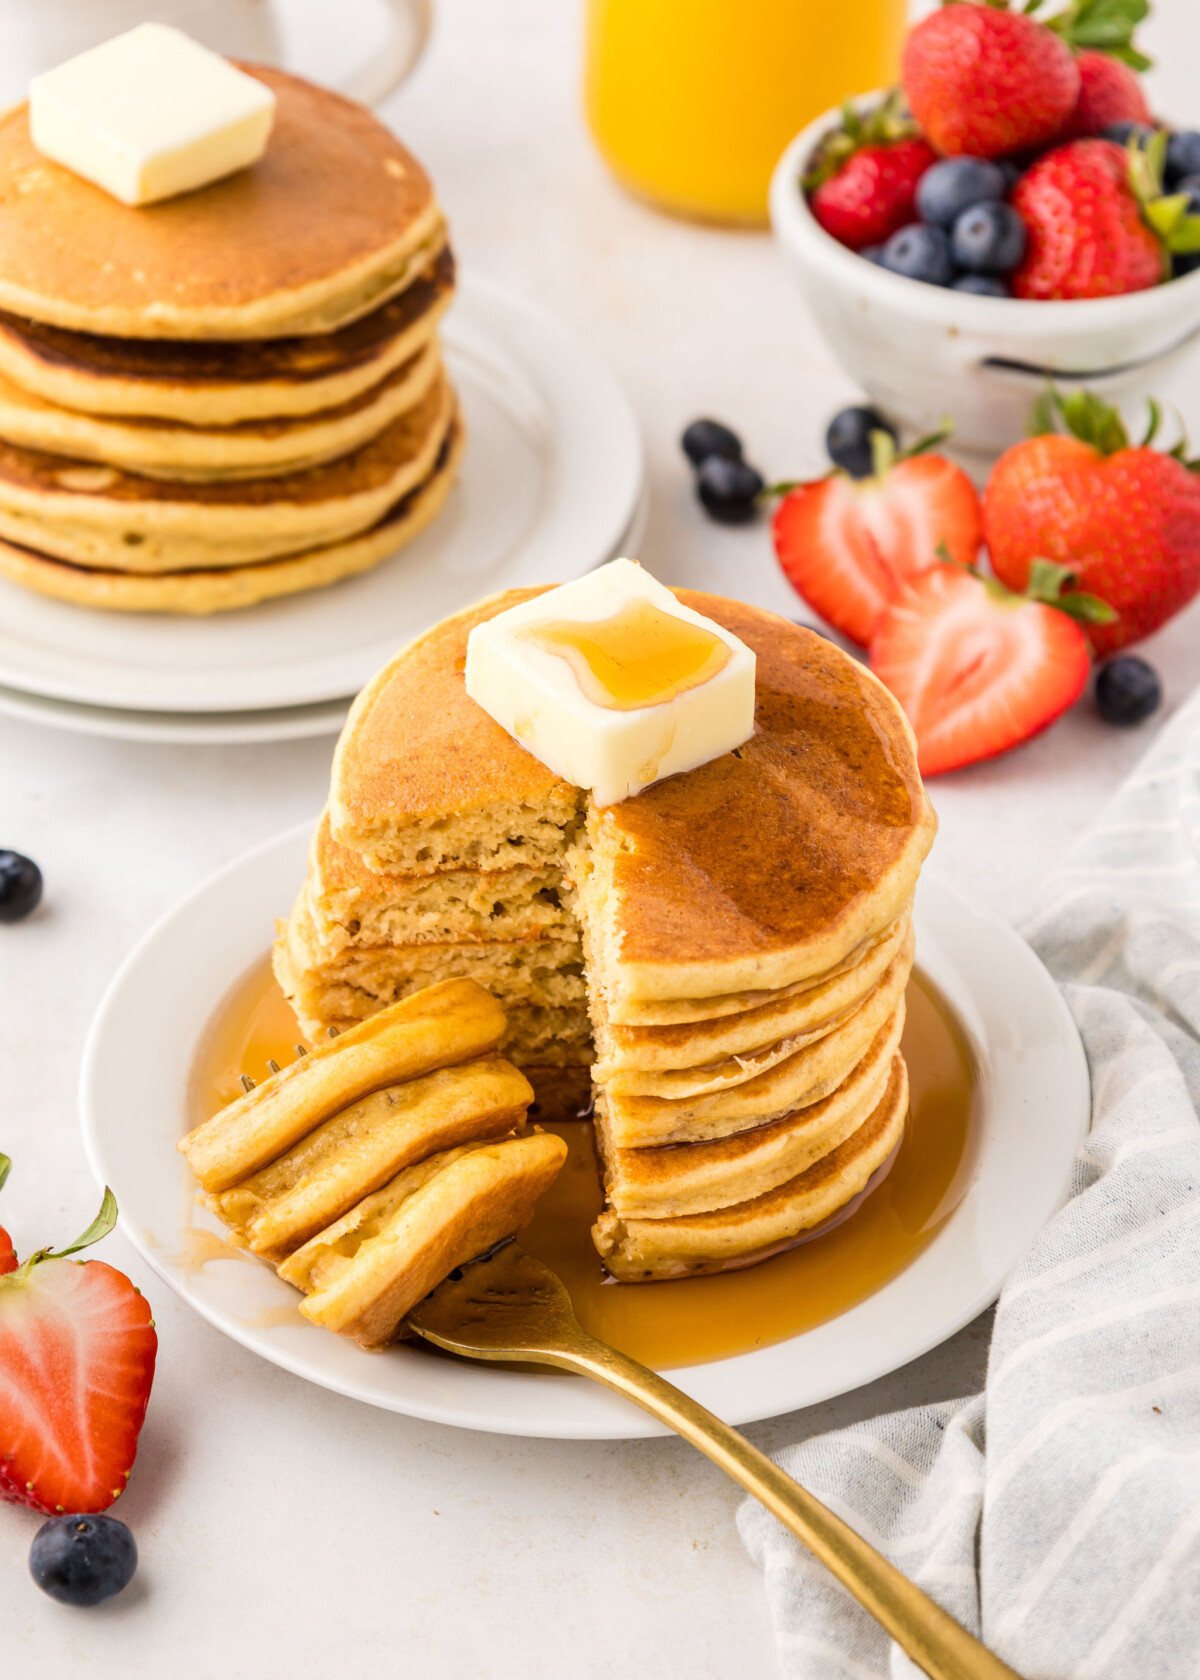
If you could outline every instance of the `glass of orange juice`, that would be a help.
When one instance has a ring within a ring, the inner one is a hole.
[[[601,153],[624,186],[668,211],[704,219],[752,226],[765,224],[770,173],[788,141],[815,116],[849,96],[895,82],[906,15],[906,0],[588,0],[585,84],[588,121]]]

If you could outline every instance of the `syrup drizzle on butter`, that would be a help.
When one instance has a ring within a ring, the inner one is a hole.
[[[632,596],[609,618],[593,621],[557,621],[530,625],[516,633],[521,639],[568,662],[587,700],[607,710],[633,710],[664,704],[718,675],[732,655],[723,639],[707,629],[666,612],[643,596]]]

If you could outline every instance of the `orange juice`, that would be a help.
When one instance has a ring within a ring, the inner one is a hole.
[[[759,226],[767,219],[767,191],[772,169],[788,141],[819,113],[849,97],[896,81],[906,8],[903,0],[588,0],[586,99],[589,125],[607,164],[625,186],[663,208],[692,217]]]

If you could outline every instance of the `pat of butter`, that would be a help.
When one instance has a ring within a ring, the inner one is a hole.
[[[274,119],[275,95],[267,86],[173,27],[147,22],[34,78],[30,88],[29,115],[31,137],[37,150],[131,206],[144,205],[193,190],[254,163],[264,152]]]
[[[511,608],[470,631],[465,676],[467,693],[514,738],[563,780],[591,791],[598,805],[613,804],[668,776],[694,768],[739,746],[754,732],[755,656],[734,634],[686,607],[633,560],[618,558],[581,579]]]

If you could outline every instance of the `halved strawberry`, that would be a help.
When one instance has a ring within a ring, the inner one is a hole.
[[[870,649],[870,667],[899,700],[917,736],[919,770],[928,777],[1003,753],[1045,729],[1078,698],[1087,681],[1090,664],[1089,646],[1081,625],[1061,609],[1038,600],[1010,594],[999,585],[955,566],[939,565],[914,580],[884,611]],[[1061,580],[1068,575],[1063,567],[1051,569]]]
[[[943,456],[922,452],[888,463],[886,450],[876,475],[856,480],[841,472],[789,488],[773,519],[773,538],[779,563],[796,590],[832,626],[861,645],[869,644],[882,612],[905,581],[938,564],[940,548],[962,566],[974,563],[981,540],[981,511],[975,487],[964,472]]]
[[[18,1262],[11,1239],[4,1228],[0,1226],[0,1277],[16,1269]],[[0,1189],[4,1184],[11,1168],[11,1160],[5,1155],[0,1153]]]
[[[117,1211],[108,1190],[99,1216],[79,1240],[56,1255],[45,1249],[0,1278],[0,1497],[49,1514],[102,1511],[123,1491],[134,1457],[154,1374],[157,1340],[147,1303],[128,1278],[102,1261],[67,1258],[110,1231]]]

